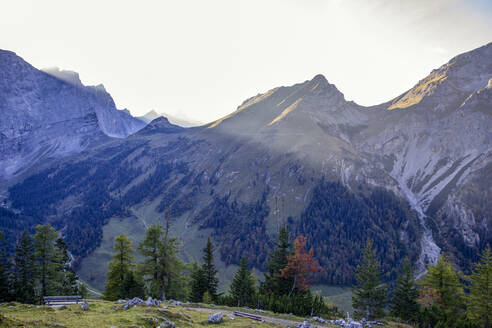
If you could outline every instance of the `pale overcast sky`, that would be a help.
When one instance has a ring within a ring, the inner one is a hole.
[[[153,1],[31,0],[2,0],[0,11],[0,48],[14,51],[37,68],[56,66],[79,72],[83,82],[90,85],[102,83],[112,95],[119,108],[127,108],[135,115],[141,115],[152,109],[206,121],[210,121],[234,111],[245,99],[274,87],[301,82],[321,73],[349,99],[366,106],[389,100],[411,87],[419,80],[454,56],[492,41],[492,0],[298,0]]]

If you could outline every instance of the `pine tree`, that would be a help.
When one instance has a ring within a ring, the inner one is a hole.
[[[68,252],[68,247],[63,238],[58,238],[55,243],[56,259],[56,271],[58,278],[57,295],[79,295],[78,281],[78,277],[71,266],[71,259]]]
[[[207,291],[206,276],[202,266],[193,262],[191,272],[191,283],[190,300],[197,303],[202,302],[204,293]]]
[[[412,266],[408,258],[405,258],[402,270],[397,280],[392,299],[391,310],[391,314],[408,322],[416,320],[419,313],[419,306],[417,302],[419,295],[419,293],[414,279]]]
[[[281,277],[281,271],[288,265],[288,256],[290,255],[292,246],[289,240],[289,236],[287,228],[284,226],[280,229],[278,238],[276,242],[274,251],[269,255],[268,272],[264,276],[264,281],[261,286],[262,292],[266,294],[285,295],[289,294],[293,282],[291,278]]]
[[[467,314],[470,319],[480,324],[481,327],[490,328],[492,316],[492,253],[489,245],[483,251],[480,257],[480,262],[476,264],[471,275],[468,278],[470,284],[469,289],[470,292],[467,298]]]
[[[293,281],[288,296],[291,296],[293,292],[302,293],[309,290],[311,281],[309,281],[310,275],[317,271],[322,270],[318,262],[314,257],[314,252],[312,248],[308,251],[304,250],[307,243],[307,240],[301,233],[294,242],[294,253],[289,256],[287,266],[281,270],[281,278],[289,278]]]
[[[422,281],[423,291],[432,292],[435,296],[435,304],[444,315],[443,321],[445,325],[450,325],[455,322],[463,311],[464,306],[463,302],[464,294],[463,288],[458,275],[444,255],[441,255],[436,265],[429,267],[427,272]]]
[[[241,259],[240,266],[239,270],[235,273],[230,289],[230,294],[233,298],[234,302],[238,307],[240,306],[249,305],[253,299],[255,294],[255,281],[253,276],[250,270],[248,269],[246,257],[243,255]]]
[[[368,240],[363,253],[363,260],[357,267],[356,276],[357,284],[353,289],[353,295],[352,300],[356,315],[371,320],[380,317],[384,314],[384,308],[386,304],[387,290],[386,286],[381,283],[380,263],[376,258],[375,251],[371,240]]]
[[[25,229],[17,243],[14,261],[13,278],[13,285],[15,300],[22,303],[33,303],[36,301],[35,286],[36,272],[34,262],[34,249],[33,240]]]
[[[107,280],[104,294],[104,298],[108,300],[116,300],[119,298],[124,298],[126,293],[122,288],[125,278],[130,272],[133,266],[132,261],[134,251],[131,246],[131,242],[126,235],[123,234],[116,237],[114,241],[114,247],[115,253],[112,260],[109,264],[109,270],[107,274]]]
[[[37,266],[41,287],[40,296],[41,298],[50,294],[55,293],[56,289],[56,263],[55,241],[58,237],[58,233],[49,225],[38,225],[36,228],[36,232],[34,236],[35,258],[35,262]]]
[[[217,276],[217,270],[214,263],[213,255],[214,247],[209,236],[206,246],[203,251],[204,251],[204,255],[203,259],[204,259],[203,269],[205,277],[205,283],[206,289],[210,294],[210,295],[214,301],[217,299],[217,291],[219,282]]]

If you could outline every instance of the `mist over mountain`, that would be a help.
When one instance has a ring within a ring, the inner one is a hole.
[[[244,253],[250,265],[264,271],[266,258],[280,225],[287,225],[292,233],[306,235],[323,269],[316,279],[323,283],[343,285],[353,283],[353,272],[367,239],[372,239],[388,280],[393,279],[403,258],[410,257],[420,273],[444,251],[465,271],[481,246],[492,242],[492,183],[492,47],[491,43],[456,57],[431,73],[402,95],[381,105],[366,107],[347,101],[342,93],[322,75],[292,86],[275,88],[246,100],[230,115],[204,126],[183,129],[154,113],[145,116],[150,124],[135,134],[130,134],[141,128],[131,116],[127,121],[117,114],[110,95],[98,87],[77,87],[78,75],[56,72],[57,78],[36,70],[11,53],[0,52],[1,114],[9,120],[2,120],[2,145],[13,145],[12,139],[35,131],[51,131],[64,140],[73,140],[67,150],[81,155],[62,158],[43,170],[30,174],[9,189],[6,212],[17,214],[16,222],[49,222],[62,231],[77,262],[81,276],[96,287],[103,286],[112,237],[124,231],[135,241],[142,239],[148,225],[171,218],[173,232],[183,241],[181,256],[187,260],[199,259],[204,241],[210,235],[217,244],[222,266],[237,264]],[[13,158],[21,164],[29,155],[22,155],[22,147],[9,146],[11,154],[2,159],[6,164]],[[77,126],[81,133],[66,127],[70,124]],[[5,177],[12,170],[4,163]],[[111,134],[126,138],[109,140]],[[49,149],[61,146],[46,142]]]
[[[137,117],[139,119],[146,123],[150,123],[153,120],[160,117],[164,117],[166,118],[173,124],[184,127],[190,127],[203,125],[204,123],[199,121],[180,116],[164,113],[159,113],[154,110],[148,111],[145,115]]]
[[[0,179],[8,179],[39,162],[51,158],[56,158],[80,152],[111,137],[124,138],[144,127],[145,123],[133,117],[125,110],[117,110],[113,100],[102,85],[94,86],[83,86],[77,73],[69,71],[63,71],[56,68],[43,71],[38,70],[10,51],[0,50],[0,113],[2,118],[0,122]]]

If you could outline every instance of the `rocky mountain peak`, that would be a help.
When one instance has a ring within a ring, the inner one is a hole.
[[[388,108],[389,110],[419,107],[441,111],[456,108],[456,105],[461,103],[473,93],[486,86],[489,80],[492,76],[492,43],[452,58],[449,62],[434,70],[426,77],[418,83],[411,89],[402,95],[394,99]]]
[[[50,67],[52,68],[46,68],[41,70],[44,71],[44,72],[61,80],[73,85],[78,86],[83,86],[78,73],[74,71],[67,70],[63,70],[57,67]]]

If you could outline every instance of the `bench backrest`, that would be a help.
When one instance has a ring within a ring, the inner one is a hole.
[[[263,319],[261,317],[253,314],[247,313],[236,311],[235,311],[232,313],[236,316],[246,317],[252,319],[260,321]]]
[[[46,305],[53,304],[73,303],[78,304],[79,302],[82,298],[82,296],[44,296],[43,299]]]

